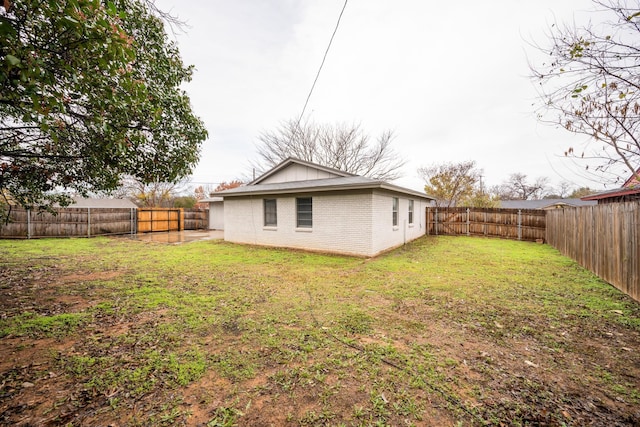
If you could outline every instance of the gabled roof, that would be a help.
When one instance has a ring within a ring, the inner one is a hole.
[[[434,198],[423,193],[402,187],[397,186],[381,181],[355,175],[350,176],[301,181],[297,181],[251,185],[238,187],[217,193],[225,198],[230,197],[252,195],[267,195],[320,192],[371,189],[379,189],[391,191],[429,200],[434,200]]]
[[[510,209],[545,209],[554,206],[561,206],[576,207],[593,205],[597,202],[586,201],[583,199],[572,198],[562,199],[555,198],[555,199],[525,200],[506,200],[500,202],[501,208]]]
[[[248,184],[248,186],[258,184],[273,175],[288,167],[293,164],[297,164],[305,166],[344,177],[352,176],[356,176],[356,175],[340,170],[316,164],[292,157],[289,157],[283,161]]]

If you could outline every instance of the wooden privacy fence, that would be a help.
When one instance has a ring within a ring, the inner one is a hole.
[[[521,209],[470,208],[435,208],[429,207],[427,211],[427,234],[436,235],[467,235],[497,237],[516,240],[535,241],[545,238],[545,210]]]
[[[182,208],[137,208],[137,216],[138,232],[140,233],[162,231],[179,231],[184,229],[184,214]]]
[[[27,238],[84,236],[88,237],[101,235],[136,234],[136,209],[128,208],[57,208],[57,215],[44,211],[36,211],[12,207],[9,218],[9,222],[0,224],[0,238]]]
[[[48,237],[89,237],[103,235],[134,234],[141,232],[206,229],[208,225],[208,211],[201,209],[183,209],[121,208],[57,208],[55,214],[46,211],[28,210],[12,206],[8,223],[0,222],[0,238],[22,238],[26,239]]]
[[[192,209],[184,209],[184,229],[189,230],[208,229],[208,223],[209,213],[208,209],[202,209],[194,208]]]
[[[602,204],[572,209],[560,209],[547,212],[547,242],[564,254],[577,262],[634,299],[640,302],[640,202]]]
[[[174,231],[208,229],[208,210],[195,208],[190,209],[176,208],[137,208],[137,225],[139,233],[165,231]]]

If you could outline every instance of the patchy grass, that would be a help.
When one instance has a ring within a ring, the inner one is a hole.
[[[222,426],[261,424],[306,425],[633,425],[640,422],[640,306],[547,245],[477,238],[427,237],[372,260],[236,245],[213,241],[168,245],[107,238],[58,240],[0,241],[0,385],[0,424],[184,424]]]

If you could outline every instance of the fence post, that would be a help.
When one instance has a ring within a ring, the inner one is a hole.
[[[485,211],[484,214],[484,222],[483,227],[484,235],[486,236],[488,232],[487,229],[487,211]]]
[[[435,218],[434,216],[435,224],[435,235],[438,235],[438,209],[436,206],[435,211]]]
[[[518,236],[518,240],[521,240],[522,236],[521,221],[521,211],[519,208],[518,213],[518,221],[517,228]]]
[[[425,222],[426,226],[425,231],[425,235],[429,235],[430,234],[429,229],[429,208],[427,205],[425,208]]]
[[[467,227],[467,236],[470,236],[470,209],[468,208],[466,209],[467,219],[466,223]]]
[[[27,209],[27,238],[30,239],[31,237],[31,213],[30,209]]]
[[[136,212],[135,208],[130,208],[130,234],[132,235],[136,234],[135,231],[135,225],[136,225],[135,221],[135,217],[134,213]]]
[[[90,218],[91,212],[90,207],[87,207],[87,228],[88,226],[87,233],[87,237],[91,237],[90,229],[91,225],[91,221]]]

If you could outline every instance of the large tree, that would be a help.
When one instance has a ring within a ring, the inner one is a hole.
[[[584,26],[570,25],[554,25],[550,30],[550,46],[539,48],[547,55],[548,61],[539,65],[532,65],[533,76],[539,82],[542,104],[540,117],[542,121],[558,124],[572,132],[590,136],[590,140],[582,149],[567,147],[564,155],[577,159],[589,159],[597,164],[593,171],[608,181],[620,182],[636,171],[640,163],[640,8],[637,1],[625,0],[596,1],[597,12],[594,12],[594,19]]]
[[[199,148],[207,133],[201,120],[193,114],[189,99],[180,86],[191,79],[192,68],[184,65],[175,44],[168,41],[162,22],[150,10],[147,2],[136,0],[73,0],[67,1],[5,0],[0,9],[0,181],[0,188],[7,201],[29,207],[68,201],[63,195],[73,192],[83,194],[117,188],[123,175],[129,175],[143,183],[174,182],[189,174],[199,155]]]
[[[536,200],[541,199],[549,192],[548,179],[547,177],[539,177],[532,182],[528,178],[526,174],[518,173],[512,173],[503,183],[492,188],[492,192],[502,200]]]
[[[377,138],[376,142],[372,142],[370,136],[363,131],[359,125],[351,125],[339,124],[335,125],[321,124],[310,122],[300,123],[296,120],[291,120],[282,123],[276,130],[263,132],[259,137],[257,148],[259,159],[255,166],[260,173],[290,157],[293,157],[358,175],[381,180],[393,180],[401,177],[401,169],[406,162],[390,147],[394,137],[392,131],[385,131]]]
[[[436,164],[418,169],[418,173],[425,181],[425,192],[430,195],[436,198],[436,205],[450,207],[463,205],[462,201],[471,200],[479,189],[478,185],[481,179],[482,171],[476,167],[475,161],[463,161],[456,163],[444,163]]]

